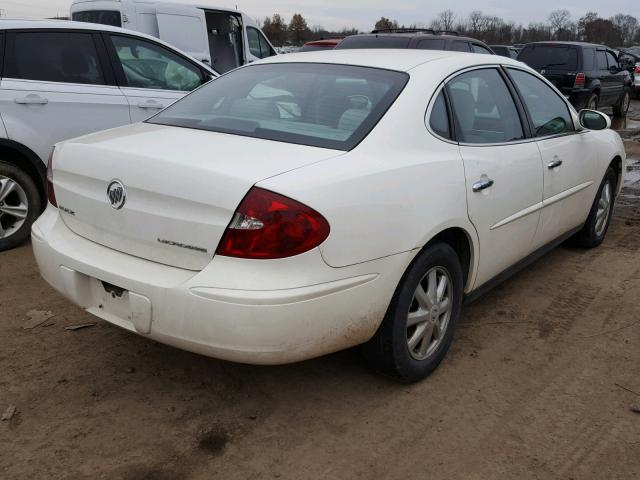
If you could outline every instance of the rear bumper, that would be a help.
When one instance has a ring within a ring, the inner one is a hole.
[[[194,272],[152,262],[109,249],[76,235],[60,219],[57,209],[50,206],[32,228],[33,250],[43,278],[60,293],[90,313],[120,327],[169,345],[209,356],[237,362],[259,364],[277,364],[294,362],[336,351],[365,342],[374,334],[380,323],[402,274],[413,257],[411,252],[343,268],[331,268],[324,262],[318,249],[287,259],[272,261],[256,261],[217,257],[202,271]],[[125,290],[120,296],[106,292],[103,281]]]

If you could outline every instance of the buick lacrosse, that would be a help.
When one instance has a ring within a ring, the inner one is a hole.
[[[595,247],[604,240],[625,168],[625,151],[607,116],[587,109],[577,113],[550,83],[522,63],[504,57],[420,50],[348,50],[280,56],[235,70],[202,87],[145,122],[58,143],[48,165],[49,206],[32,228],[33,249],[42,275],[60,293],[95,316],[151,339],[198,353],[237,362],[275,364],[299,361],[361,344],[366,358],[375,368],[411,382],[425,377],[440,363],[449,348],[463,305],[546,251],[569,238],[583,247]]]

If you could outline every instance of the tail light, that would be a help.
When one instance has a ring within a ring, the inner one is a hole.
[[[225,256],[252,259],[277,259],[301,254],[318,246],[328,237],[330,229],[328,222],[323,216],[311,208],[292,199],[254,186],[249,192],[239,206],[221,240],[216,253]]]
[[[49,157],[47,164],[47,170],[46,177],[47,189],[48,201],[52,206],[57,207],[57,202],[54,189],[53,182],[53,150]]]
[[[634,68],[634,73],[638,74],[639,72],[640,74],[640,64],[636,64]]]
[[[574,87],[584,87],[585,85],[585,74],[583,73],[577,73],[575,78]]]

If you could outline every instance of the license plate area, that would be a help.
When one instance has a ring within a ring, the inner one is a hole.
[[[94,301],[94,306],[87,311],[107,320],[129,329],[133,329],[138,332],[144,334],[150,333],[151,329],[151,303],[148,298],[119,286],[97,279],[92,279],[92,286]]]

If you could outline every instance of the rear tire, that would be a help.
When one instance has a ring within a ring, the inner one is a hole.
[[[625,88],[622,96],[617,104],[613,106],[613,113],[615,117],[625,117],[627,114],[630,105],[631,93],[629,88]]]
[[[398,286],[382,323],[373,338],[363,346],[363,352],[368,364],[374,369],[393,376],[407,383],[422,380],[435,370],[445,356],[450,346],[456,325],[461,313],[463,293],[463,273],[457,254],[447,243],[436,243],[423,251],[416,257],[405,273]]]
[[[593,248],[599,246],[605,238],[610,222],[614,205],[617,182],[617,175],[614,169],[609,167],[598,190],[588,217],[582,229],[574,236],[574,243],[578,246],[585,248]]]
[[[597,93],[594,93],[590,94],[585,103],[584,109],[585,108],[586,109],[597,110],[599,102],[599,97]]]
[[[9,250],[21,244],[30,234],[31,226],[40,214],[41,196],[31,177],[14,165],[0,160],[0,251]]]

